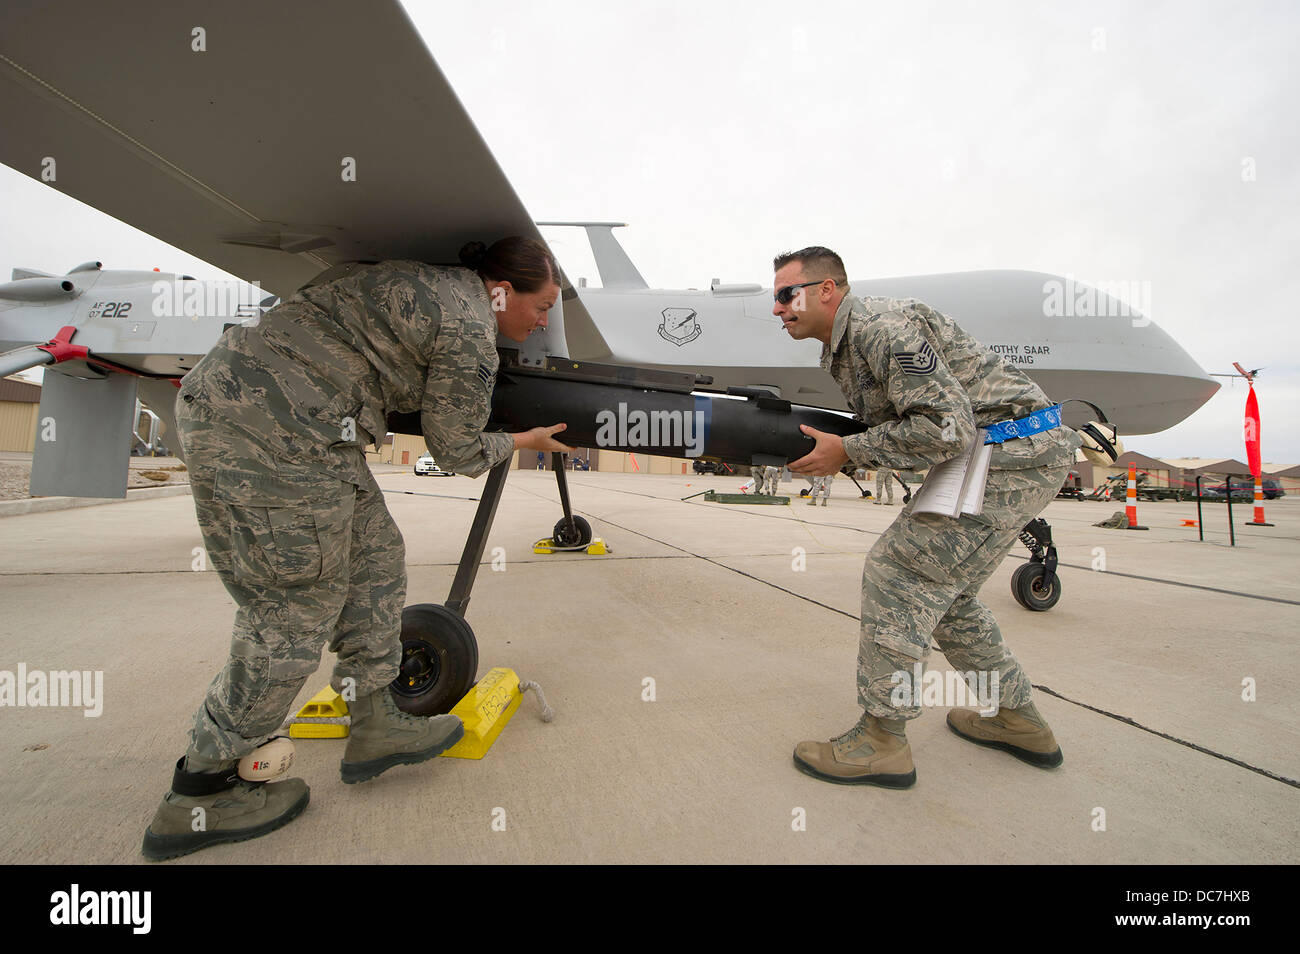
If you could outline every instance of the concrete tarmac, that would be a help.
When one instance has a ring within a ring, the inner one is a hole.
[[[1142,533],[1094,528],[1121,503],[1056,501],[1046,510],[1061,553],[1064,596],[1052,611],[1031,614],[1013,601],[1008,581],[1028,553],[1018,545],[981,592],[1037,688],[1036,701],[1064,749],[1064,766],[1048,772],[961,740],[946,729],[943,706],[930,706],[907,728],[919,780],[909,791],[825,784],[796,772],[790,756],[797,741],[837,736],[858,719],[854,682],[862,557],[899,508],[872,505],[846,480],[836,480],[830,507],[806,507],[791,482],[792,506],[719,505],[678,498],[712,487],[735,492],[738,478],[571,473],[573,505],[613,547],[611,555],[533,555],[531,543],[549,534],[560,513],[553,473],[518,470],[510,475],[467,615],[480,643],[480,675],[499,664],[541,684],[557,718],[543,724],[531,694],[485,759],[398,767],[368,783],[344,786],[338,775],[343,741],[298,741],[296,771],[312,785],[312,803],[299,819],[260,840],[206,849],[170,864],[287,863],[720,862],[987,863],[1295,863],[1300,860],[1300,696],[1295,689],[1300,661],[1300,501],[1269,501],[1270,528],[1243,527],[1250,507],[1234,507],[1238,546],[1229,549],[1225,507],[1206,505],[1207,541],[1180,521],[1195,517],[1195,504],[1141,503]],[[214,573],[193,570],[200,539],[190,497],[182,496],[0,519],[1,671],[102,670],[102,714],[88,718],[79,707],[0,707],[0,844],[7,863],[133,863],[207,685],[226,659],[234,605]],[[408,603],[444,601],[476,506],[481,480],[414,477],[407,468],[375,468],[408,550]],[[327,685],[332,659],[328,653],[297,704]],[[928,667],[949,668],[937,651]],[[497,546],[505,568],[489,566]]]

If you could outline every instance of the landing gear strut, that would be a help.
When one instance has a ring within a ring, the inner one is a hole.
[[[446,605],[417,603],[403,610],[401,635],[403,654],[399,674],[390,686],[398,707],[414,715],[429,716],[448,712],[474,686],[478,665],[478,647],[473,631],[464,617],[492,523],[501,498],[511,461],[507,459],[489,472]]]
[[[446,604],[415,604],[403,610],[401,637],[403,652],[399,675],[389,686],[400,709],[415,715],[429,716],[448,712],[474,686],[478,665],[478,646],[472,629],[464,618],[471,592],[485,550],[487,537],[502,495],[511,460],[506,460],[492,469],[487,479]],[[562,453],[553,453],[552,460],[564,515],[554,528],[553,539],[558,548],[578,549],[591,543],[593,536],[589,522],[571,510]]]
[[[571,510],[564,463],[566,455],[560,452],[552,452],[552,467],[556,475],[559,494],[564,515],[554,528],[552,538],[557,548],[564,549],[584,547],[592,542],[593,537],[590,525],[584,518],[573,514]]]

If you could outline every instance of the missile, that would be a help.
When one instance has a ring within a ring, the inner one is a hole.
[[[537,365],[526,365],[515,350],[501,349],[501,366],[497,376],[488,429],[514,432],[564,421],[568,427],[557,438],[571,446],[689,458],[743,465],[780,465],[811,453],[816,443],[800,431],[800,424],[844,437],[867,429],[862,422],[825,410],[792,404],[763,389],[731,388],[727,397],[691,393],[712,380],[694,374],[590,363],[550,355]],[[419,413],[390,415],[388,427],[396,433],[420,434]]]

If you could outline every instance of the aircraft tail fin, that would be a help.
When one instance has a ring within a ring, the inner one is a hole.
[[[646,289],[648,285],[613,234],[612,228],[625,227],[626,223],[600,222],[536,222],[537,226],[564,226],[583,227],[586,231],[604,288],[635,289]]]

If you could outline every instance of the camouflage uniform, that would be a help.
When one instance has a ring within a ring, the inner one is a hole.
[[[914,497],[867,554],[862,581],[862,610],[857,681],[859,701],[871,715],[887,719],[916,718],[920,707],[893,705],[893,673],[904,672],[910,686],[913,665],[929,654],[931,635],[955,670],[998,672],[1002,706],[1015,709],[1030,702],[1031,686],[1027,676],[1004,643],[993,615],[976,597],[981,584],[993,573],[1017,538],[1019,530],[1053,499],[1073,461],[1080,440],[1071,429],[1060,428],[994,445],[982,514],[956,517],[914,513]],[[923,469],[956,456],[973,442],[976,427],[1023,417],[1052,404],[1028,376],[973,339],[949,318],[914,300],[859,299],[848,293],[835,314],[830,342],[823,348],[821,365],[835,377],[852,411],[869,426],[865,432],[844,438],[844,451],[856,466]]]
[[[828,502],[830,494],[830,488],[835,476],[834,474],[825,476],[814,477],[812,487],[810,494],[810,504],[815,504],[818,496],[822,495],[822,505],[826,506]]]
[[[770,496],[774,496],[778,494],[779,490],[779,482],[780,469],[773,466],[764,467],[764,478],[763,493]]]
[[[497,367],[496,324],[482,280],[469,269],[434,267],[409,260],[350,268],[339,278],[306,288],[262,317],[256,326],[233,326],[183,380],[177,403],[177,419],[208,559],[238,606],[229,658],[195,716],[189,752],[212,760],[242,757],[278,730],[306,679],[316,671],[323,646],[338,654],[331,685],[341,692],[350,677],[358,699],[393,681],[400,661],[400,624],[406,589],[404,543],[364,459],[363,447],[384,437],[388,412],[420,412],[427,448],[442,465],[474,477],[510,456],[514,446],[510,434],[484,434]]]
[[[758,494],[762,494],[764,490],[765,476],[765,467],[756,465],[751,467],[751,476],[753,483],[753,493]]]
[[[893,471],[887,468],[877,468],[876,475],[876,502],[880,503],[883,499],[886,493],[888,494],[888,502],[892,505],[894,497],[893,481],[894,477]]]

